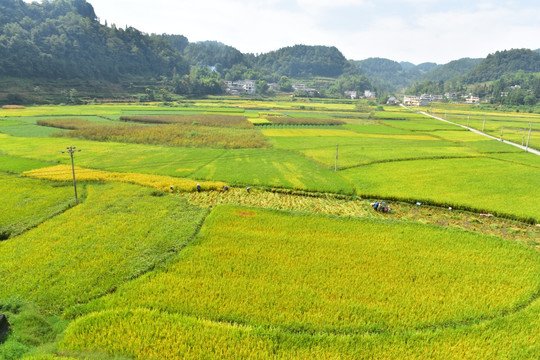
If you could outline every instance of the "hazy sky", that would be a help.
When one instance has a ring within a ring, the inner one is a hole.
[[[540,0],[504,0],[498,1],[466,0],[377,0],[183,0],[89,0],[101,21],[123,27],[127,24],[147,33],[164,33],[185,35],[190,42],[214,40],[233,46],[245,53],[262,53],[297,44],[336,46],[349,59],[360,60],[371,57],[383,57],[399,61],[444,63],[464,57],[484,57],[496,51],[514,48],[540,49]]]

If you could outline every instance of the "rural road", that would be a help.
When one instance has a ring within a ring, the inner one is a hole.
[[[461,127],[470,131],[489,138],[493,139],[497,141],[501,141],[499,138],[487,134],[475,129],[459,124],[443,119],[421,111],[420,113],[427,116],[431,117],[437,120]],[[511,142],[507,141],[503,141],[506,144],[514,146],[533,154],[540,156],[540,151],[533,149],[529,147],[528,149],[524,146]],[[411,109],[401,104],[401,106],[409,110],[415,111]]]

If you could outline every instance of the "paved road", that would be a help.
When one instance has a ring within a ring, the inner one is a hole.
[[[470,131],[489,138],[499,141],[501,141],[499,138],[486,134],[481,131],[472,128],[443,119],[432,115],[425,112],[419,112],[422,114],[447,123],[466,129]],[[511,142],[502,140],[503,143],[514,146],[533,154],[540,156],[540,151],[533,149],[529,147],[528,149],[524,146]],[[415,111],[403,105],[400,105],[408,110]]]

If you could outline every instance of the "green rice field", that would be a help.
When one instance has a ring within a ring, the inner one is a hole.
[[[540,206],[536,200],[540,182],[540,156],[421,114],[420,110],[481,130],[486,117],[485,133],[498,136],[503,126],[505,140],[521,143],[525,124],[531,124],[530,148],[539,149],[538,114],[484,110],[477,106],[434,104],[431,108],[409,110],[393,106],[378,107],[364,100],[208,98],[167,104],[156,103],[123,105],[45,106],[0,111],[0,314],[5,314],[12,328],[0,349],[0,359],[69,360],[176,359],[536,359],[540,353]],[[61,152],[71,145],[82,151],[74,153],[79,204],[75,204],[69,154]],[[389,213],[377,212],[370,205],[378,200],[390,206]]]

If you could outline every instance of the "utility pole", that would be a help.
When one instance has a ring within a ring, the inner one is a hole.
[[[338,158],[339,144],[337,144],[336,147],[335,163],[335,172],[337,172],[338,164]]]
[[[71,157],[71,161],[73,178],[74,193],[75,195],[76,204],[78,204],[78,200],[77,191],[75,174],[74,165],[74,158],[73,154],[76,152],[80,152],[81,151],[80,149],[76,149],[76,147],[70,146],[69,148],[68,146],[66,151],[62,151],[62,153],[69,153]]]
[[[532,125],[532,121],[530,124],[530,127],[527,141],[526,150],[528,152],[530,137],[531,137]]]
[[[501,128],[500,141],[503,141],[504,127],[503,125]]]

